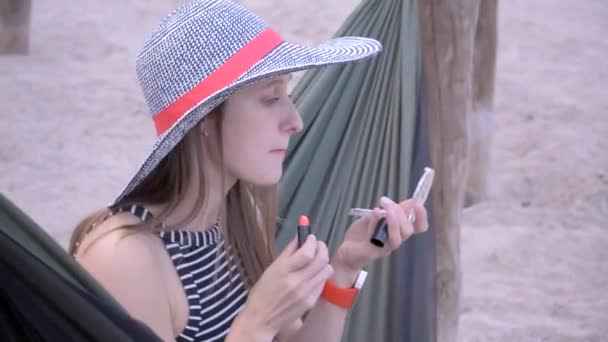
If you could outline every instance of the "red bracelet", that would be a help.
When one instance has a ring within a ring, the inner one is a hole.
[[[356,298],[359,289],[353,288],[343,288],[339,287],[334,283],[328,279],[325,284],[321,294],[321,297],[327,301],[334,304],[347,309],[351,308]]]

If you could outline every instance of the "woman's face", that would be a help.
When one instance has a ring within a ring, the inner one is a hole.
[[[302,130],[303,124],[300,116],[288,95],[288,83],[293,75],[284,75],[261,81],[243,88],[228,99],[224,104],[221,130],[224,161],[226,176],[235,179],[240,179],[256,185],[273,185],[278,183],[282,175],[282,165],[290,137]]]

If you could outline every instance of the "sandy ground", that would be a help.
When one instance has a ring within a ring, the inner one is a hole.
[[[497,73],[496,126],[493,154],[492,198],[463,212],[462,260],[464,276],[460,341],[608,341],[608,139],[608,100],[604,92],[608,81],[608,3],[601,0],[571,1],[567,0],[501,1],[499,26],[500,42]],[[28,57],[0,57],[0,189],[64,245],[73,226],[84,213],[111,201],[137,166],[153,139],[153,129],[134,75],[134,59],[148,30],[178,1],[137,2],[133,1],[35,1],[33,12],[32,49]],[[246,0],[248,4],[288,38],[312,44],[330,36],[358,2],[354,0],[328,1]]]

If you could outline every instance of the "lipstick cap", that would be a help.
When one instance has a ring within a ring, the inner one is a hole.
[[[383,248],[385,243],[388,238],[388,225],[385,218],[381,218],[378,222],[376,226],[375,230],[370,240],[371,243],[378,247]]]

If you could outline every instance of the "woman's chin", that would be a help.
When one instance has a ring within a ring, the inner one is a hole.
[[[258,186],[272,186],[277,185],[280,181],[282,176],[282,172],[281,170],[278,172],[269,172],[259,176],[260,177],[252,177],[252,179],[244,179],[249,183]]]

